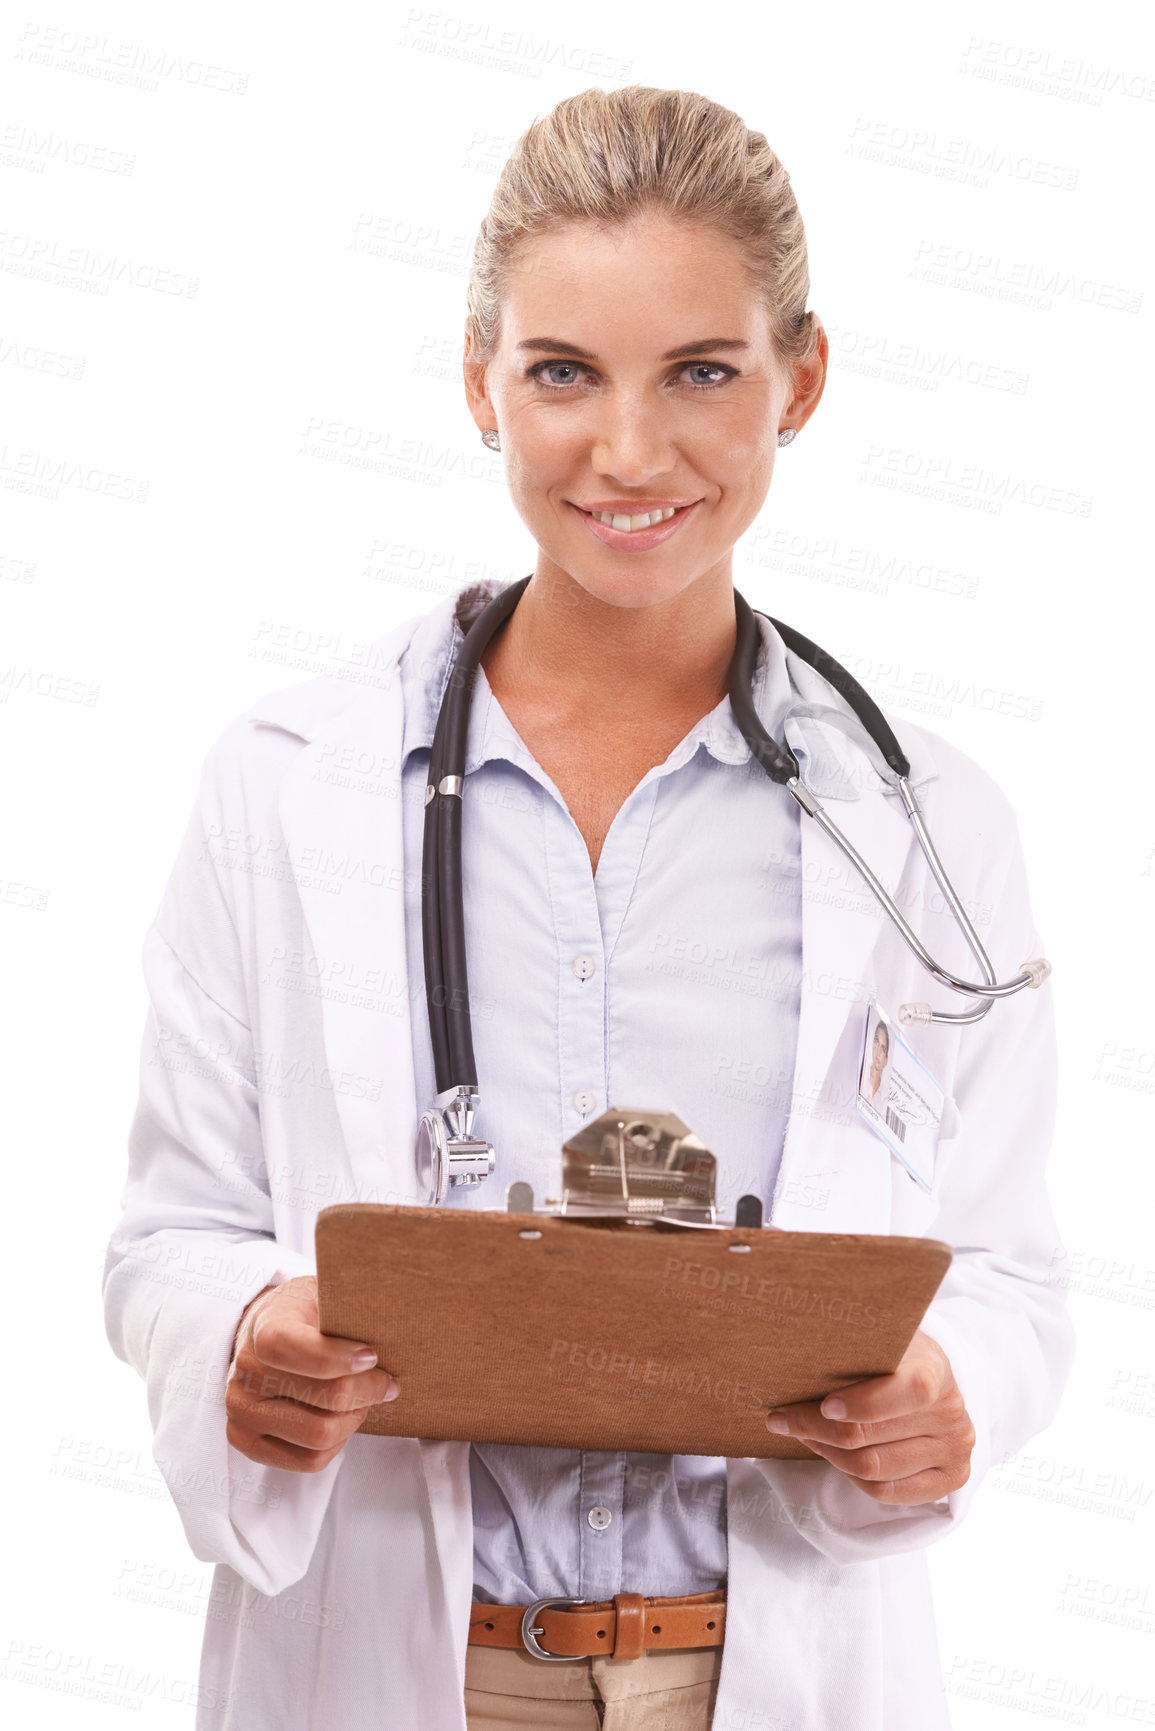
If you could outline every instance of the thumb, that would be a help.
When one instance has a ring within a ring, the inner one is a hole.
[[[253,1318],[251,1344],[256,1357],[271,1368],[321,1378],[332,1378],[369,1369],[378,1362],[375,1349],[366,1343],[320,1333],[318,1326],[318,1310],[315,1276],[295,1277],[272,1290]]]

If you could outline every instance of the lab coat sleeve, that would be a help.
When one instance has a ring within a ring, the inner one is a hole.
[[[939,1144],[936,1179],[939,1206],[924,1232],[953,1246],[953,1262],[919,1327],[944,1348],[976,1432],[968,1481],[937,1503],[907,1507],[877,1502],[829,1464],[766,1462],[765,1474],[818,1550],[839,1563],[926,1546],[958,1525],[991,1466],[1004,1462],[1053,1419],[1073,1360],[1074,1337],[1056,1267],[1061,1265],[1061,1245],[1043,1174],[1055,1123],[1057,1059],[1050,983],[994,1008],[981,1022],[961,1030],[954,1093],[958,1114],[957,1134]],[[984,940],[1002,979],[1045,951],[1031,915],[1024,861],[1012,809],[989,782],[988,793],[999,803],[987,834],[1006,838],[982,897],[992,908],[990,933]]]
[[[960,1117],[957,1135],[940,1147],[939,1213],[926,1230],[955,1248],[951,1266],[921,1325],[946,1351],[977,1433],[969,1480],[948,1498],[952,1522],[964,1514],[989,1469],[1008,1459],[1053,1419],[1074,1358],[1074,1335],[1062,1284],[1054,1277],[1063,1260],[1061,1240],[1046,1188],[1045,1167],[1055,1126],[1058,1081],[1052,986],[1048,983],[995,1010],[962,1034],[954,1091]],[[1031,914],[1024,859],[1010,810],[1006,819],[1012,844],[1006,877],[997,894],[993,941],[1005,974],[1046,951]]]
[[[263,1150],[253,1044],[244,1016],[244,977],[233,911],[204,841],[219,818],[219,744],[206,762],[198,803],[155,921],[144,939],[143,964],[150,1002],[141,1058],[139,1103],[130,1129],[128,1178],[121,1199],[122,1216],[108,1244],[103,1285],[106,1325],[112,1347],[146,1380],[155,1460],[168,1485],[194,1556],[227,1564],[261,1593],[276,1594],[305,1575],[344,1454],[315,1475],[259,1466],[227,1442],[224,1397],[235,1333],[245,1306],[264,1288],[316,1270],[312,1257],[277,1241]],[[195,952],[201,979],[196,977],[177,947]]]

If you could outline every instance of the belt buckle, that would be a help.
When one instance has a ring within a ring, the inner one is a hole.
[[[535,1601],[525,1609],[521,1623],[521,1635],[524,1649],[537,1659],[552,1662],[572,1662],[572,1655],[555,1655],[544,1650],[535,1638],[545,1631],[541,1626],[534,1627],[534,1621],[543,1609],[550,1607],[580,1605],[588,1603],[584,1598],[546,1597]]]

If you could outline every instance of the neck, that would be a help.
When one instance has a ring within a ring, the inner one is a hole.
[[[614,606],[595,598],[562,569],[543,557],[515,610],[482,659],[486,675],[500,701],[507,694],[527,703],[547,705],[554,714],[611,721],[615,712],[607,707],[607,692],[628,692],[633,715],[705,714],[725,696],[736,633],[730,560],[713,568],[671,599],[642,607]]]

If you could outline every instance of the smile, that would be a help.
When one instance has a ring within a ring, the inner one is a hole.
[[[665,541],[678,532],[695,511],[701,499],[683,504],[654,507],[645,512],[631,513],[589,510],[576,504],[572,507],[581,514],[590,531],[604,544],[617,549],[632,549],[644,551]]]

